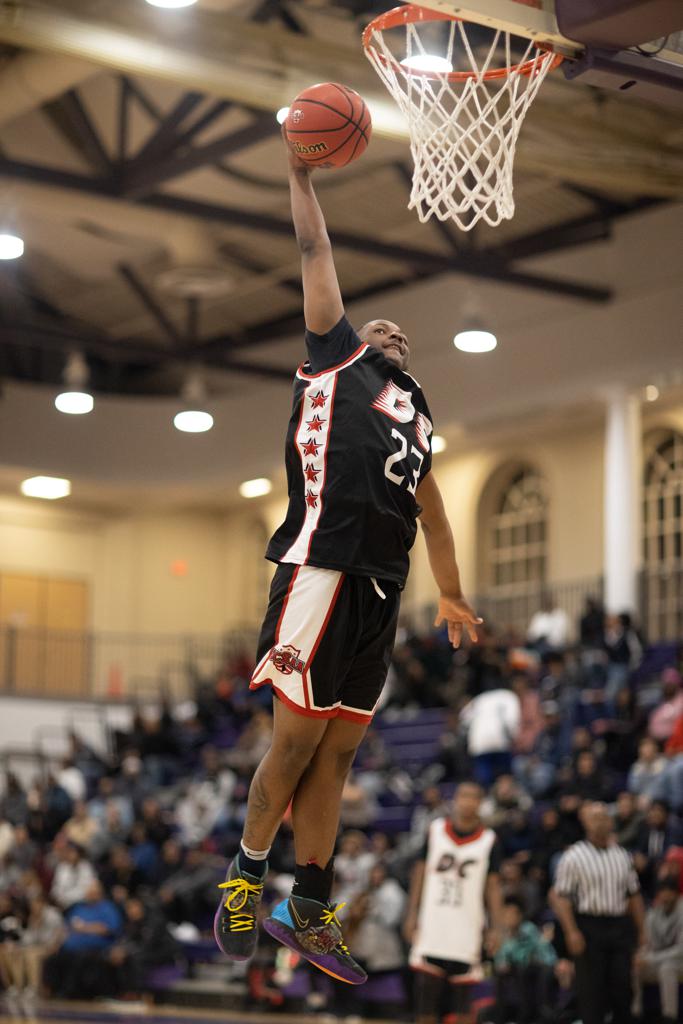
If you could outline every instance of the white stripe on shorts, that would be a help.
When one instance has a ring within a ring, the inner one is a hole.
[[[254,688],[269,682],[282,692],[286,698],[304,709],[324,711],[339,707],[340,701],[326,708],[317,706],[314,702],[309,676],[309,669],[332,612],[345,575],[339,571],[301,565],[296,570],[284,603],[275,637],[275,644],[256,667],[250,684]]]

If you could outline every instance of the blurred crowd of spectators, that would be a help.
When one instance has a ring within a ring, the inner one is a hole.
[[[631,853],[647,900],[653,900],[663,878],[683,892],[683,691],[677,652],[648,670],[640,638],[628,616],[606,617],[597,602],[590,602],[579,625],[581,643],[570,647],[565,613],[547,606],[533,619],[527,637],[483,629],[480,644],[454,652],[441,632],[418,636],[401,629],[380,715],[407,722],[424,708],[445,708],[446,724],[431,759],[415,771],[397,762],[376,728],[368,732],[344,791],[335,899],[346,904],[346,942],[373,978],[405,972],[406,950],[402,929],[410,873],[433,818],[449,814],[448,797],[459,780],[475,777],[487,790],[481,814],[500,837],[509,934],[492,969],[503,974],[510,957],[539,955],[550,970],[559,1006],[571,1016],[572,969],[545,899],[559,854],[582,835],[579,812],[584,801],[602,800],[610,806],[617,840]],[[250,778],[269,744],[272,723],[268,693],[248,693],[249,660],[233,658],[217,680],[197,682],[195,700],[178,708],[134,709],[131,728],[114,736],[111,757],[95,751],[73,734],[70,755],[59,767],[24,784],[8,772],[0,805],[0,976],[7,1000],[31,1005],[38,996],[139,998],[158,970],[183,963],[187,946],[209,937],[219,882],[240,838]],[[265,939],[248,977],[252,1004],[285,1006],[295,966],[286,950],[277,950]],[[290,827],[286,818],[272,851],[268,893],[274,900],[288,891],[295,862]],[[413,808],[409,830],[394,834],[373,828],[385,796]],[[506,690],[505,712],[492,718],[486,707],[492,691]],[[353,993],[333,997],[337,1013],[360,1012]],[[312,979],[311,1005],[326,998]],[[548,949],[536,942],[543,928]]]

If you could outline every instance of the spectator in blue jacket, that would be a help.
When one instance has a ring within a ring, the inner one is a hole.
[[[76,999],[92,998],[106,994],[101,988],[101,966],[104,957],[121,932],[123,923],[120,912],[115,904],[105,897],[101,883],[96,879],[90,884],[83,901],[74,904],[65,915],[67,935],[60,949],[46,960],[44,968],[44,979],[46,986],[54,996]]]

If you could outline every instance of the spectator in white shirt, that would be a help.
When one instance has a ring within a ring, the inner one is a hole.
[[[638,749],[638,759],[631,767],[628,775],[627,790],[636,796],[638,805],[641,810],[645,809],[656,795],[661,783],[661,778],[667,764],[666,759],[661,754],[659,744],[648,735],[641,739]]]
[[[87,795],[87,790],[85,778],[80,769],[76,767],[74,762],[68,758],[63,761],[61,770],[57,773],[56,778],[58,785],[67,792],[73,802],[85,800]]]
[[[61,857],[54,874],[50,894],[51,899],[63,910],[67,910],[76,903],[83,900],[92,883],[97,880],[93,866],[85,857],[82,850],[75,844],[69,842],[61,852]]]
[[[350,830],[342,835],[340,842],[340,851],[335,860],[335,900],[340,903],[350,901],[359,893],[365,890],[369,883],[370,873],[376,862],[376,855],[368,849],[368,840],[364,833],[356,830]]]
[[[530,645],[534,647],[542,654],[566,648],[569,640],[570,622],[566,612],[560,608],[554,606],[554,601],[550,595],[546,594],[541,597],[541,609],[532,616],[527,633],[527,639]]]
[[[479,694],[463,708],[460,719],[467,732],[468,751],[473,763],[473,770],[476,780],[487,790],[499,775],[511,773],[512,751],[520,724],[520,703],[518,698],[510,689],[499,688]]]
[[[395,879],[388,876],[386,866],[377,863],[371,870],[368,887],[356,895],[349,908],[348,919],[352,927],[352,937],[351,943],[353,954],[363,961],[369,973],[402,970],[405,960],[400,933],[400,927],[407,901],[406,893]]]

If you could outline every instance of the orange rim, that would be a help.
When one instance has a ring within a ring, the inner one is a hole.
[[[466,19],[462,19],[444,12],[439,12],[412,4],[405,4],[392,9],[373,19],[364,30],[362,40],[366,52],[370,50],[374,33],[410,24],[439,21],[460,21],[467,23]],[[507,66],[486,71],[481,77],[485,80],[494,80],[507,77],[513,73],[529,76],[540,67],[537,59],[531,59],[517,65]],[[461,71],[445,73],[414,69],[410,69],[410,74],[434,81],[440,81],[444,78],[453,82],[460,82],[479,77],[476,71]],[[396,59],[388,60],[384,55],[376,53],[376,58],[384,64],[389,64],[399,71],[406,71]],[[549,70],[557,68],[565,58],[560,54],[553,54]],[[542,51],[552,52],[550,47],[537,43],[537,48]]]

